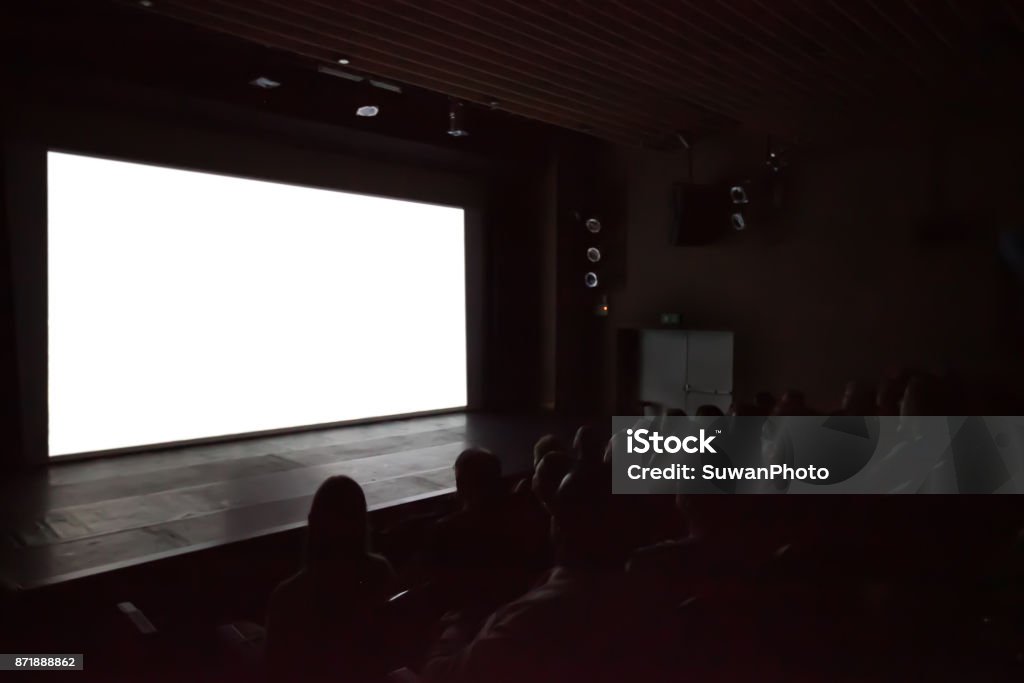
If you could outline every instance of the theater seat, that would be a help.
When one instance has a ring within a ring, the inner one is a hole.
[[[430,584],[424,584],[395,594],[388,600],[387,607],[393,630],[392,641],[395,665],[417,666],[422,662],[430,635],[445,609],[442,595]]]
[[[224,680],[255,680],[264,665],[266,631],[262,626],[249,621],[238,621],[217,626],[216,637],[221,655],[219,663]]]

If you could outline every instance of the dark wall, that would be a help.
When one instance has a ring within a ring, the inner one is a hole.
[[[8,189],[4,164],[0,164],[0,436],[0,448],[15,452],[21,452],[21,414],[17,383],[17,370],[14,361],[14,351],[15,344],[13,324],[13,305],[9,231],[9,205],[7,201]],[[6,159],[7,147],[0,140],[0,154]]]
[[[488,291],[492,294],[487,312],[488,330],[488,373],[484,380],[488,388],[489,408],[514,412],[535,411],[543,402],[545,332],[542,311],[547,302],[542,273],[545,249],[544,237],[549,226],[550,190],[545,180],[544,161],[528,169],[521,168],[504,175],[499,180],[489,205],[487,270],[485,275]]]
[[[848,378],[875,379],[889,369],[907,366],[942,371],[951,368],[975,383],[1019,386],[1022,357],[1002,324],[995,237],[998,229],[1022,226],[1024,160],[1021,134],[1007,129],[974,127],[940,131],[936,134],[851,142],[838,149],[796,151],[786,172],[786,211],[774,225],[757,225],[707,247],[671,247],[667,234],[673,217],[669,198],[672,182],[688,180],[686,154],[619,149],[628,177],[629,248],[626,286],[612,298],[612,328],[657,325],[660,312],[681,312],[685,326],[736,331],[735,386],[739,394],[801,387],[820,408],[834,407]],[[764,138],[738,136],[695,145],[694,168],[696,182],[730,181],[762,172],[766,148]]]
[[[555,233],[551,241],[554,249],[555,269],[551,296],[556,305],[554,358],[555,404],[559,411],[573,414],[595,416],[605,412],[606,376],[604,369],[610,350],[607,338],[611,320],[597,312],[605,297],[625,284],[626,247],[629,224],[626,213],[627,179],[613,148],[581,136],[574,136],[565,140],[558,150],[556,182]],[[596,246],[602,254],[600,262],[592,263],[586,257],[587,247]],[[597,234],[590,233],[584,225],[589,218],[598,218],[602,227]],[[585,274],[592,271],[598,276],[598,287],[585,287]]]

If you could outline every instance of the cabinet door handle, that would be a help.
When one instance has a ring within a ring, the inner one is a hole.
[[[703,389],[695,387],[689,384],[684,384],[684,392],[701,393],[716,395],[728,395],[732,393],[730,391],[716,390]]]

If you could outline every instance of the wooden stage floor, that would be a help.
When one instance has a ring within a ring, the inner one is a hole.
[[[328,475],[347,474],[363,485],[372,511],[454,491],[452,465],[459,452],[470,445],[485,447],[500,455],[506,475],[523,472],[530,466],[532,444],[541,433],[555,432],[569,439],[573,422],[546,417],[516,417],[457,413],[171,449],[148,453],[54,464],[7,480],[0,491],[0,576],[26,589],[53,584],[237,541],[303,526],[313,492]]]

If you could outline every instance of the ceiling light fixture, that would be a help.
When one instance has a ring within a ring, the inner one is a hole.
[[[272,79],[262,76],[260,76],[249,82],[250,85],[264,89],[273,89],[279,87],[281,83]]]
[[[344,57],[339,57],[336,61],[337,63],[342,65],[346,65],[350,64],[350,60],[348,58]]]
[[[363,76],[325,65],[318,65],[317,72],[355,82],[361,82],[365,79]]]
[[[379,94],[371,85],[368,78],[360,83],[357,87],[358,106],[356,110],[356,116],[364,118],[370,118],[375,117],[380,113]]]
[[[468,136],[469,133],[465,126],[463,104],[453,98],[450,102],[448,121],[449,121],[448,134],[454,137],[461,137]]]
[[[374,87],[398,94],[402,93],[401,87],[393,84],[373,79],[368,79],[369,83]]]

